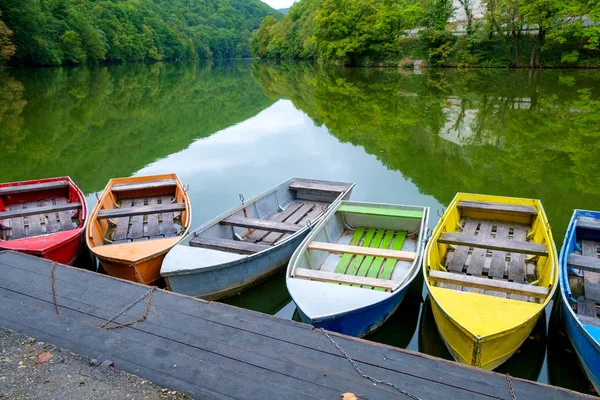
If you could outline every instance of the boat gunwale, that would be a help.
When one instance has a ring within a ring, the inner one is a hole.
[[[548,220],[541,201],[537,199],[492,195],[472,193],[458,192],[438,222],[429,239],[424,253],[422,269],[424,277],[424,281],[431,298],[448,318],[452,322],[453,326],[457,327],[475,341],[481,342],[487,338],[493,339],[511,332],[520,325],[514,325],[508,328],[486,336],[478,336],[473,334],[460,324],[446,312],[444,311],[442,306],[430,289],[438,286],[432,286],[429,281],[428,270],[430,248],[434,245],[441,234],[441,230],[445,224],[451,210],[458,208],[458,203],[463,195],[484,197],[481,201],[495,201],[501,203],[505,203],[501,199],[520,200],[525,200],[532,201],[538,210],[538,214],[535,218],[541,218],[545,229],[544,234],[546,238],[546,245],[548,249],[548,259],[552,259],[550,281],[554,280],[554,284],[550,287],[550,291],[542,303],[534,303],[539,306],[537,310],[528,320],[535,318],[539,318],[540,314],[552,300],[559,284],[558,269],[557,261],[558,261],[556,248]],[[488,296],[490,295],[470,292],[474,295]],[[514,300],[508,299],[504,298],[504,300]]]
[[[417,246],[415,259],[411,265],[411,273],[406,276],[403,280],[399,282],[393,290],[389,292],[385,292],[387,295],[378,301],[350,310],[339,313],[324,314],[317,317],[312,317],[303,310],[302,312],[314,321],[320,321],[334,317],[338,317],[368,308],[373,308],[394,296],[398,295],[412,283],[420,271],[424,257],[426,237],[428,227],[430,207],[424,206],[420,206],[397,204],[342,200],[329,210],[323,218],[297,248],[289,261],[286,271],[286,286],[289,279],[296,279],[292,276],[292,272],[297,268],[296,261],[302,252],[306,252],[308,246],[316,235],[343,204],[353,204],[364,205],[405,207],[418,208],[423,210],[423,215],[421,218],[421,224],[416,241]],[[301,308],[294,298],[292,292],[287,289],[297,307]],[[354,287],[357,289],[370,290],[369,289]],[[398,217],[388,217],[391,218],[400,218]]]
[[[277,190],[284,185],[289,184],[297,180],[303,180],[324,183],[333,183],[348,186],[346,191],[341,193],[328,205],[326,210],[319,216],[317,224],[307,225],[290,235],[284,239],[265,249],[255,253],[246,255],[238,259],[222,263],[190,269],[161,272],[162,277],[188,275],[228,268],[241,262],[250,261],[263,256],[282,247],[290,241],[295,239],[307,231],[312,229],[325,219],[328,214],[335,204],[342,201],[343,197],[350,193],[356,184],[355,183],[336,181],[329,181],[307,178],[292,177],[254,196],[243,203],[236,206],[221,214],[197,228],[187,234],[177,245],[191,247],[188,242],[199,236],[200,233],[217,224],[236,213],[253,204]]]
[[[41,183],[52,182],[66,181],[70,189],[74,190],[81,204],[81,222],[79,226],[68,230],[42,234],[30,237],[25,237],[13,240],[0,240],[0,244],[4,244],[4,250],[11,250],[15,251],[28,250],[39,252],[43,255],[56,249],[80,235],[87,229],[88,219],[88,211],[84,193],[82,191],[69,176],[61,176],[59,177],[52,177],[21,181],[8,182],[0,184],[0,187],[22,186]],[[42,247],[34,249],[27,249],[22,246],[24,244],[38,238],[49,238],[60,235],[65,236],[55,243],[52,243],[46,247]],[[17,246],[12,246],[14,244]]]

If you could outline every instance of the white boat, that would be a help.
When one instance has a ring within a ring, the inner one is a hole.
[[[362,337],[376,329],[394,313],[420,269],[430,208],[424,207],[342,201],[334,206],[321,223],[316,226],[294,253],[288,266],[286,284],[303,321],[315,326],[353,336]]]
[[[287,263],[294,251],[311,229],[322,217],[332,204],[349,197],[355,184],[308,179],[292,178],[226,212],[192,232],[168,253],[162,265],[161,272],[169,289],[178,293],[210,300],[220,299],[237,293],[269,276]]]

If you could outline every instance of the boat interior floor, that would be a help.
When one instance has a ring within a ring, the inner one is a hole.
[[[580,244],[581,252],[576,251],[569,256],[568,262],[568,266],[582,271],[582,275],[571,276],[570,283],[572,293],[576,295],[578,300],[576,310],[577,314],[584,319],[587,324],[592,324],[600,327],[600,320],[598,320],[598,307],[600,304],[600,266],[600,241],[590,240],[582,240]],[[583,284],[583,290],[581,290],[581,280]],[[570,263],[577,262],[576,266]]]
[[[119,243],[140,241],[161,238],[177,236],[183,232],[180,212],[155,212],[142,215],[133,215],[109,219],[109,228],[106,233],[104,241],[108,244],[113,243]],[[152,196],[121,199],[118,204],[118,209],[134,208],[146,208],[174,203],[177,199],[171,195],[164,195],[160,196]]]
[[[78,217],[78,210],[82,208],[80,203],[74,203],[70,206],[66,197],[58,197],[54,198],[37,201],[7,205],[6,210],[0,213],[0,240],[13,240],[27,238],[69,230],[77,228],[80,224]]]
[[[461,236],[469,237],[472,241],[485,241],[485,239],[493,239],[487,243],[508,243],[507,247],[492,250],[476,243],[470,243],[463,245],[451,244],[445,258],[444,265],[448,273],[482,278],[525,285],[538,279],[536,264],[537,256],[510,251],[510,244],[525,246],[530,243],[527,239],[529,232],[529,226],[492,220],[481,220],[464,218],[460,224],[462,229],[457,236],[459,243]],[[470,285],[460,285],[460,278],[456,282],[446,281],[438,284],[439,286],[456,290],[485,294],[493,296],[533,302],[538,302],[536,298],[521,294],[516,290],[501,290],[507,287],[514,288],[521,285],[504,285],[500,282],[496,282],[499,286],[499,290],[493,290],[484,286]]]

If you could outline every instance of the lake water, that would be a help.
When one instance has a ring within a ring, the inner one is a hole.
[[[69,174],[86,194],[90,207],[110,177],[175,172],[188,186],[193,208],[193,228],[239,203],[239,193],[248,198],[292,176],[357,182],[352,198],[356,200],[425,205],[432,208],[431,228],[457,191],[541,198],[559,247],[573,208],[600,209],[600,77],[596,71],[554,70],[540,71],[470,70],[400,71],[394,70],[325,68],[306,63],[229,62],[136,64],[83,68],[19,69],[0,71],[0,182]],[[582,374],[559,321],[548,311],[525,344],[499,371],[590,393],[589,384]],[[392,319],[368,339],[451,359],[436,330],[420,277]],[[283,274],[225,302],[287,318],[296,318],[285,284]]]

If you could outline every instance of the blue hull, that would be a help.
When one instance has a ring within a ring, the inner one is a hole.
[[[373,331],[383,324],[396,310],[402,301],[410,285],[410,283],[396,293],[388,298],[371,306],[353,310],[347,313],[335,315],[329,318],[312,320],[305,315],[299,307],[297,308],[303,322],[310,324],[318,328],[336,332],[355,337],[361,337],[365,336]]]
[[[572,296],[569,285],[567,259],[569,254],[573,252],[576,246],[577,235],[584,235],[588,238],[597,239],[598,232],[590,231],[576,228],[576,220],[578,216],[583,216],[591,218],[600,219],[600,213],[580,210],[575,210],[567,230],[561,251],[559,263],[560,267],[560,285],[563,302],[561,310],[566,330],[586,374],[597,392],[600,393],[600,328],[588,325],[582,325],[571,308],[571,304],[575,304],[578,301]]]

